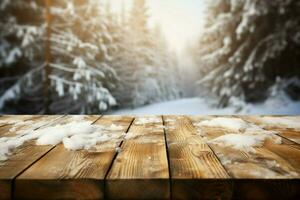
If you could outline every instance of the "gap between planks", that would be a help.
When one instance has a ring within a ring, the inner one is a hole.
[[[97,151],[93,152],[89,152],[85,150],[79,151],[69,151],[65,149],[62,144],[60,144],[55,148],[20,176],[16,181],[16,198],[33,198],[33,193],[37,193],[42,198],[54,199],[59,198],[79,198],[102,199],[104,194],[103,189],[104,177],[115,153],[115,147],[109,151],[99,152]],[[124,116],[108,116],[102,118],[95,122],[100,125],[110,126],[112,124],[116,124],[121,125],[123,130],[118,132],[125,132],[132,120],[132,117]],[[111,146],[114,142],[112,141],[107,143]],[[80,189],[85,188],[85,191]]]
[[[218,158],[212,150],[197,132],[197,130],[190,119],[186,116],[167,116],[163,118],[167,125],[166,138],[167,138],[169,155],[171,176],[172,198],[177,199],[196,199],[200,198],[205,199],[230,199],[232,195],[232,184],[230,180],[231,178]]]
[[[289,141],[292,143],[299,145],[300,145],[300,133],[299,130],[294,129],[290,130],[288,128],[282,129],[277,128],[273,127],[262,127],[262,126],[264,123],[260,121],[259,120],[260,116],[234,116],[241,119],[247,122],[248,123],[256,125],[260,127],[265,130],[269,131],[273,131],[277,132],[276,135]],[[295,135],[299,135],[297,138],[294,138],[290,136],[286,136],[290,134],[288,133],[291,133]],[[287,129],[289,130],[284,130]]]
[[[15,182],[17,177],[18,177],[24,172],[40,160],[50,152],[54,149],[55,149],[57,145],[54,145],[47,150],[38,157],[32,161],[29,165],[24,167],[24,169],[23,169],[12,178],[11,183],[11,196],[13,200],[15,197]],[[49,122],[46,123],[32,130],[37,130],[41,128],[49,126],[54,125],[57,123],[59,123],[59,121],[66,118],[67,116],[65,115],[61,115],[63,116],[58,116]],[[26,121],[33,120],[38,120],[45,116],[33,116],[32,118],[28,119],[24,120]],[[95,122],[102,117],[100,115],[95,121]],[[32,142],[33,140],[29,141],[27,142]],[[18,147],[21,148],[22,148],[22,146]],[[24,145],[26,145],[25,143]]]
[[[27,167],[25,168],[13,178],[13,186],[15,182],[15,179],[19,176],[25,171],[29,168],[34,164],[44,157],[44,156],[57,147],[57,145],[53,145],[52,147],[41,156],[34,161]],[[53,122],[54,124],[57,120],[62,119],[68,115],[63,115],[53,120],[53,121],[43,125],[39,127],[34,129],[35,130],[37,130],[41,128],[46,127],[52,124]],[[96,120],[91,123],[92,124],[96,123],[102,116],[99,116]],[[12,187],[12,190],[14,190],[14,187]]]
[[[44,155],[42,151],[40,155],[36,152],[34,152],[36,158],[32,159],[22,161],[18,155],[19,151],[24,151],[27,147],[30,142],[29,140],[27,143],[25,143],[15,150],[7,161],[4,161],[0,167],[0,169],[2,172],[2,176],[4,175],[5,179],[0,181],[0,184],[2,188],[1,192],[0,197],[7,198],[12,198],[12,191],[14,190],[13,186],[14,182],[14,179],[20,174],[34,162],[42,156]],[[32,118],[26,115],[27,116],[17,116],[17,118],[21,118],[25,121],[32,121],[39,120],[45,117],[45,116],[32,116]],[[14,123],[12,124],[7,124],[7,126],[1,127],[5,129],[3,133],[3,130],[1,131],[3,135],[10,136],[14,136],[14,132],[9,132],[10,127],[14,127]],[[63,116],[60,116],[50,120],[50,122],[46,122],[37,127],[33,129],[36,130],[40,128],[55,122],[56,121]],[[16,130],[24,128],[29,125],[22,125]],[[5,170],[10,170],[9,175],[5,173]],[[14,163],[20,164],[21,162],[21,166],[14,166],[15,164]],[[9,116],[8,117],[12,118],[15,116]],[[7,184],[3,181],[7,181]]]
[[[163,123],[161,116],[144,116],[136,118],[131,126],[126,139],[121,146],[122,150],[117,156],[106,178],[106,197],[110,199],[170,199],[169,173],[167,157],[166,151],[164,131],[162,127]],[[148,118],[149,122],[141,122],[138,120],[144,118]]]
[[[12,183],[11,194],[12,199],[15,199],[16,194],[15,193],[15,183],[17,178],[32,166],[44,157],[49,153],[56,148],[57,148],[57,145],[53,145],[50,149],[43,154],[35,160],[29,165],[26,167],[12,179]],[[40,126],[40,127],[33,129],[36,130],[37,130],[41,128],[53,125],[57,125],[55,124],[59,121],[57,120],[68,120],[65,122],[69,122],[67,121],[69,120],[64,118],[69,117],[68,115],[62,115],[60,116],[59,116],[52,121],[43,125]],[[100,116],[91,123],[92,124],[96,123],[102,116],[101,114]]]
[[[161,117],[162,119],[163,125],[164,135],[166,150],[168,165],[169,177],[170,193],[170,199],[173,199],[172,194],[172,183],[171,179],[172,175],[170,164],[170,160],[169,153],[168,143],[166,133],[166,125],[163,114]]]
[[[38,161],[51,151],[56,147],[54,146],[51,148],[38,158],[31,163],[31,164],[26,167],[21,171],[12,179],[11,194],[11,198],[14,199],[15,199],[15,181],[18,176],[19,176],[25,171]],[[61,115],[63,116],[59,116],[52,121],[43,125],[42,125],[39,127],[32,130],[37,130],[44,127],[48,126],[65,117],[67,115]]]
[[[234,198],[258,198],[252,193],[248,191],[254,190],[267,198],[292,198],[299,194],[296,189],[299,185],[296,176],[294,179],[288,178],[284,178],[286,174],[295,176],[289,172],[291,171],[295,171],[299,173],[299,168],[297,169],[300,163],[299,156],[299,145],[291,145],[288,140],[283,139],[282,145],[273,144],[272,142],[265,142],[264,146],[262,147],[255,148],[255,152],[250,152],[248,153],[241,150],[237,150],[212,144],[211,147],[221,160],[223,160],[223,164],[233,177],[234,183]],[[202,127],[205,134],[208,139],[212,139],[220,136],[226,134],[226,129],[221,129],[216,127],[208,128]],[[192,117],[193,121],[197,122],[212,118],[207,116],[205,117]],[[267,163],[270,161],[277,163],[276,167],[270,167]],[[273,185],[277,192],[272,191],[270,185]],[[230,160],[229,164],[226,160]]]
[[[119,153],[118,151],[117,151],[114,156],[111,163],[110,164],[108,169],[105,175],[104,180],[104,191],[105,191],[106,191],[107,183],[106,185],[106,180],[109,173],[113,165],[113,164],[117,157]],[[130,129],[130,128],[135,120],[135,118],[134,116],[128,127],[125,133],[127,134]],[[118,147],[118,148],[122,148],[121,147],[124,141],[124,138],[120,143]],[[107,195],[106,192],[105,192],[104,193],[104,199],[107,199]]]
[[[164,137],[166,149],[167,159],[168,163],[169,179],[169,180],[171,184],[172,174],[170,162],[169,152],[169,148],[168,144],[167,135],[165,127],[163,128],[164,132]],[[104,188],[105,190],[106,180],[106,179],[110,170],[111,170],[113,164],[116,158],[119,153],[117,151],[105,175]],[[57,146],[55,146],[52,148],[47,152],[28,166],[27,168],[23,170],[20,174],[31,166],[47,154],[55,148]],[[224,165],[221,162],[219,156],[218,156],[210,145],[207,146],[212,150],[212,151],[223,167],[225,169]],[[133,118],[131,122],[126,131],[127,134],[129,131],[135,119]],[[164,126],[165,124],[164,116],[161,116],[163,124]],[[103,116],[101,116],[92,123],[95,123]],[[121,147],[123,143],[123,139],[121,143],[119,146],[120,147]],[[226,170],[226,171],[230,176],[230,171]],[[296,144],[295,142],[288,139],[286,140],[290,141]],[[172,191],[172,187],[170,187],[170,192]],[[20,175],[18,175],[12,180],[15,180],[16,177]],[[278,135],[280,136],[283,138],[285,138],[281,136],[282,135]],[[201,179],[197,180],[200,181],[201,181]],[[15,189],[13,188],[12,188],[13,190]],[[169,194],[172,195],[172,193]],[[14,183],[14,181],[12,182]],[[106,194],[105,192],[104,194]]]

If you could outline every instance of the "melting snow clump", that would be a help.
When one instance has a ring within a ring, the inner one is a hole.
[[[258,126],[247,122],[241,119],[237,118],[227,118],[220,117],[210,120],[205,120],[195,125],[201,128],[202,127],[221,127],[233,132],[226,133],[216,138],[207,141],[212,144],[215,144],[226,147],[230,147],[238,150],[249,151],[255,151],[253,147],[262,147],[266,139],[270,139],[273,143],[277,144],[281,144],[281,138],[275,134],[278,132],[265,130]],[[200,128],[199,135],[206,136],[204,131],[204,134]]]
[[[121,153],[122,152],[122,148],[118,147],[116,147],[115,150],[117,153]]]
[[[135,124],[140,125],[142,125],[152,123],[160,123],[161,121],[160,119],[151,117],[147,117],[149,118],[138,118],[138,119],[135,123]]]
[[[220,117],[210,120],[206,120],[198,123],[196,126],[203,126],[214,127],[218,127],[230,129],[236,131],[243,131],[248,128],[249,128],[249,124],[243,120],[238,118],[231,118]]]
[[[111,126],[106,129],[108,130],[115,131],[119,131],[123,129],[123,127],[118,125],[112,124]]]
[[[105,127],[104,126],[91,124],[91,121],[85,121],[80,117],[74,117],[71,122],[64,124],[59,124],[51,126],[46,126],[36,129],[34,125],[26,129],[17,130],[17,127],[10,131],[15,131],[16,135],[7,137],[0,137],[0,161],[7,160],[12,150],[20,146],[26,142],[30,140],[36,139],[36,145],[56,145],[63,142],[64,147],[69,150],[91,149],[97,144],[109,141],[116,141],[120,139],[125,136],[125,133],[120,133],[123,127],[112,124],[111,126]]]
[[[300,130],[300,118],[298,117],[266,117],[262,117],[262,122],[268,126],[272,126],[282,128],[282,127],[286,128],[290,128]]]
[[[251,134],[247,133],[249,134],[226,134],[209,141],[209,143],[215,144],[227,147],[231,147],[238,150],[250,151],[254,151],[253,147],[262,147],[266,139],[273,139],[274,143],[280,144],[281,142],[280,138],[277,136],[270,135],[266,134]]]

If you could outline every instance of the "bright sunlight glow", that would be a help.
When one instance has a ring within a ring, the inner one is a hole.
[[[150,20],[149,26],[154,26],[159,25],[165,35],[166,40],[167,40],[170,46],[174,51],[178,51],[185,47],[185,45],[190,42],[198,36],[201,29],[203,23],[204,1],[202,0],[147,0],[147,4],[149,8],[149,12]],[[132,4],[133,0],[110,0],[113,10],[120,12],[122,5],[122,1],[126,4],[126,9],[130,9]]]

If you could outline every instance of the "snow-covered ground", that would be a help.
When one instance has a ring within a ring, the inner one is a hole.
[[[296,102],[290,100],[283,96],[275,98],[271,98],[263,103],[257,104],[246,104],[242,102],[235,102],[235,105],[225,108],[217,108],[211,104],[210,100],[202,98],[192,98],[176,100],[168,102],[158,103],[138,108],[132,109],[125,109],[119,110],[109,114],[124,115],[128,114],[131,115],[157,115],[161,114],[188,115],[219,115],[242,114],[249,114],[272,115],[300,115],[300,101]]]

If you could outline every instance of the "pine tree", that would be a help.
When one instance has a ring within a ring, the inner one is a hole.
[[[46,113],[46,108],[44,102],[43,85],[50,94],[49,113],[97,113],[106,111],[117,104],[122,107],[127,106],[139,106],[155,102],[177,98],[179,93],[177,87],[176,76],[169,76],[176,73],[176,64],[170,53],[160,30],[148,28],[148,10],[145,0],[135,0],[128,17],[124,6],[120,19],[111,11],[109,3],[105,6],[97,0],[51,0],[51,23],[49,27],[45,17],[46,12],[45,1],[41,4],[30,1],[17,0],[13,3],[7,0],[0,4],[5,17],[1,27],[15,27],[1,33],[1,62],[1,68],[11,66],[12,71],[18,66],[22,65],[20,74],[22,78],[17,81],[7,90],[8,86],[4,88],[5,94],[0,97],[0,108],[13,108],[15,113]],[[26,21],[21,27],[19,23],[21,19]],[[48,77],[52,81],[49,86],[46,81]],[[24,12],[11,12],[16,8]],[[46,51],[43,46],[50,47],[50,52]],[[13,61],[6,63],[5,57]],[[45,61],[45,53],[50,56]],[[51,34],[46,34],[49,29]],[[31,8],[27,11],[23,8]],[[29,11],[32,8],[35,12]]]
[[[41,84],[36,85],[31,83],[36,82],[42,82],[42,77],[44,58],[44,51],[43,38],[45,29],[43,16],[44,6],[42,2],[37,0],[30,0],[26,1],[22,0],[4,0],[0,2],[0,10],[1,14],[0,25],[1,32],[0,33],[0,85],[1,89],[0,94],[0,110],[7,113],[36,113],[40,111],[42,106],[43,101],[38,92],[41,88]]]
[[[154,43],[154,55],[155,53],[154,65],[157,69],[155,75],[161,92],[159,93],[161,94],[156,101],[163,101],[172,100],[178,98],[180,93],[179,87],[180,77],[180,72],[178,64],[176,60],[177,56],[169,50],[168,44],[160,26],[156,25],[155,29],[153,31],[152,35]]]
[[[145,100],[147,97],[143,93],[147,93],[147,92],[147,88],[142,88],[140,83],[145,82],[141,85],[144,86],[151,74],[148,73],[150,67],[149,67],[152,63],[152,58],[149,57],[149,53],[153,50],[152,49],[149,32],[147,24],[148,17],[147,16],[147,9],[145,0],[136,0],[133,2],[133,6],[130,12],[129,19],[124,19],[124,11],[123,11],[119,35],[119,50],[115,59],[114,64],[118,75],[120,79],[118,86],[116,91],[115,91],[117,99],[121,106],[138,106],[146,104]],[[147,94],[151,94],[149,90]]]
[[[52,19],[51,28],[51,38],[46,38],[45,29],[45,5],[36,3],[33,1],[18,0],[12,1],[5,1],[1,2],[1,9],[4,14],[3,22],[1,26],[5,27],[7,31],[1,32],[1,52],[1,67],[11,66],[15,69],[17,64],[22,65],[21,77],[16,83],[6,90],[0,99],[0,108],[8,108],[12,107],[16,113],[44,113],[43,89],[45,60],[44,40],[50,39],[51,47],[51,72],[50,76],[51,82],[51,104],[50,109],[51,113],[97,113],[105,111],[116,104],[115,98],[111,95],[110,90],[115,87],[116,77],[116,73],[109,63],[114,48],[112,44],[112,38],[108,31],[107,19],[103,13],[101,5],[98,0],[91,0],[87,1],[79,0],[73,1],[63,0],[52,0],[51,15]],[[16,105],[21,105],[19,109]]]
[[[129,58],[134,58],[134,63],[131,65],[134,69],[133,78],[134,76],[133,87],[133,93],[134,97],[132,102],[134,106],[139,106],[151,103],[151,102],[155,101],[155,98],[160,95],[159,86],[155,78],[155,70],[153,64],[154,59],[153,50],[153,42],[150,31],[148,25],[148,10],[145,0],[134,0],[133,6],[130,15],[129,27],[130,27],[129,37],[134,48],[132,48],[132,54]]]
[[[172,70],[171,61],[170,64],[166,45],[162,38],[162,35],[154,30],[150,29],[148,25],[148,9],[145,0],[134,0],[132,8],[127,19],[124,14],[124,7],[122,12],[119,42],[119,49],[114,64],[118,75],[120,79],[115,95],[121,106],[125,107],[129,106],[134,107],[174,98],[178,96],[178,92],[175,84],[170,81],[170,76],[168,76]]]
[[[276,0],[272,1],[264,0],[227,0],[225,1],[207,1],[208,5],[208,14],[206,17],[207,24],[196,48],[196,59],[204,77],[199,83],[205,86],[220,98],[220,105],[225,106],[229,104],[231,97],[238,97],[247,101],[257,101],[265,98],[267,89],[275,83],[276,77],[287,77],[295,75],[300,76],[299,66],[300,32],[300,15],[299,17],[300,3],[296,0]]]
[[[108,30],[107,20],[101,5],[97,0],[90,0],[88,1],[57,1],[52,9],[54,21],[52,27],[53,31],[51,39],[52,55],[54,58],[51,64],[53,72],[50,77],[54,88],[58,95],[53,97],[53,107],[55,113],[60,112],[76,113],[80,112],[85,113],[95,113],[108,110],[110,106],[116,105],[116,101],[110,92],[111,88],[115,87],[114,83],[116,79],[116,73],[108,64],[111,58],[112,51],[111,48],[112,38]],[[68,105],[68,110],[66,110],[64,105]]]

